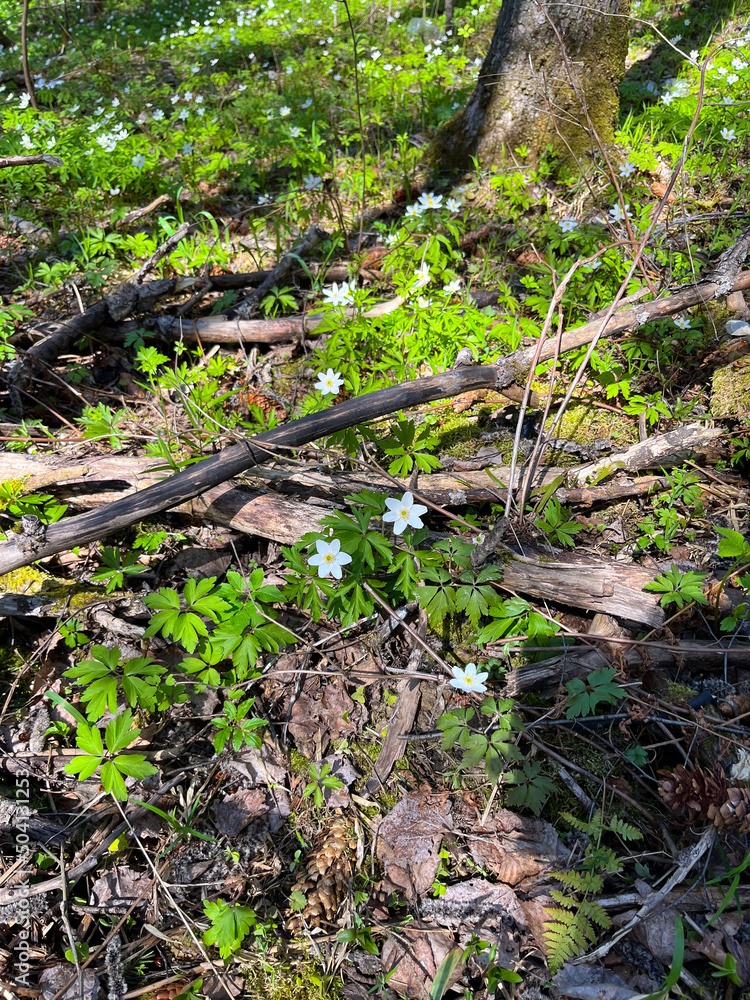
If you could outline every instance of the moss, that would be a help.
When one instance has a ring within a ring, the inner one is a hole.
[[[245,968],[245,995],[251,1000],[338,1000],[344,996],[340,984],[336,977],[325,974],[311,962],[305,963],[295,962],[294,969],[281,966],[269,967],[254,966],[249,969]]]
[[[66,580],[46,574],[33,566],[27,566],[12,571],[0,577],[0,592],[28,596],[41,595],[50,599],[49,614],[54,615],[62,613],[76,613],[93,603],[101,600],[106,596],[110,598],[117,597],[117,593],[106,595],[106,589],[89,586],[83,586],[73,580]]]
[[[584,403],[574,403],[566,410],[554,436],[574,441],[579,444],[585,445],[593,443],[598,438],[612,439],[616,445],[626,447],[638,441],[637,427],[610,410],[606,410]],[[552,424],[549,420],[547,426]]]
[[[668,698],[670,702],[686,703],[696,695],[696,690],[686,685],[670,681],[667,681],[667,686]]]
[[[745,413],[750,407],[750,368],[740,366],[733,364],[718,369],[713,373],[711,395],[711,412],[714,417],[725,417]]]
[[[33,566],[26,566],[12,571],[0,577],[0,592],[26,595],[29,596],[41,593],[45,585],[51,578]]]
[[[296,774],[307,775],[310,761],[299,751],[295,749],[290,749],[290,764],[292,769]]]

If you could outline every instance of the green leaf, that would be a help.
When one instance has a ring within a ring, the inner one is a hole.
[[[87,724],[80,724],[76,733],[76,743],[78,747],[86,753],[103,758],[104,752],[104,748],[100,730],[95,726],[90,726]]]
[[[664,606],[673,603],[680,609],[691,600],[706,605],[708,602],[703,593],[703,584],[708,574],[701,574],[691,571],[683,573],[673,564],[669,571],[644,586],[645,590],[665,593],[659,602]]]
[[[744,537],[738,531],[716,527],[717,532],[723,536],[718,547],[718,553],[720,557],[737,559],[742,558],[750,558],[750,547]]]
[[[137,778],[144,778],[154,774],[158,773],[157,768],[147,761],[143,754],[129,754],[125,755],[118,755],[113,762],[118,770],[125,775]]]
[[[107,747],[111,753],[116,753],[130,745],[138,736],[141,730],[137,728],[132,728],[133,715],[131,710],[127,709],[108,724],[105,731],[105,739]]]
[[[463,949],[459,946],[455,946],[450,950],[441,963],[438,969],[429,992],[430,1000],[442,1000],[442,998],[448,988],[451,978],[462,959]]]
[[[93,775],[102,762],[103,758],[97,756],[81,755],[75,757],[65,765],[64,769],[66,773],[73,775],[77,775],[79,780],[85,780]]]
[[[216,902],[204,901],[204,912],[211,922],[211,927],[204,932],[203,939],[206,944],[217,946],[222,958],[226,960],[239,949],[244,939],[257,921],[256,914],[251,908],[242,906],[238,904],[227,904],[225,900],[219,898]]]
[[[626,692],[620,685],[613,681],[616,672],[615,668],[602,668],[589,674],[586,683],[580,678],[574,678],[565,685],[568,692],[568,708],[566,714],[567,718],[583,717],[594,713],[596,706],[601,702],[613,704],[625,696]]]
[[[127,792],[124,780],[113,761],[109,761],[102,766],[101,773],[101,781],[104,789],[116,799],[120,801],[127,801]]]

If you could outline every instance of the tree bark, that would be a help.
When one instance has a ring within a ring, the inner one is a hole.
[[[605,145],[613,142],[619,103],[618,87],[624,75],[628,40],[627,25],[628,0],[588,0],[580,6],[551,0],[504,0],[475,91],[466,108],[440,130],[433,146],[433,157],[445,167],[470,167],[472,155],[485,164],[499,163],[517,148],[524,146],[534,163],[549,145],[564,156],[587,157],[597,148],[592,128]]]

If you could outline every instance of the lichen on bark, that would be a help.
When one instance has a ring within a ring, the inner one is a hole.
[[[628,0],[589,0],[579,6],[552,0],[504,0],[479,80],[467,106],[440,130],[432,146],[432,160],[447,168],[468,168],[474,155],[485,165],[502,163],[518,146],[525,146],[533,163],[550,146],[565,159],[587,159],[597,151],[594,129],[604,146],[613,143],[619,105],[618,89],[624,75],[628,41]]]

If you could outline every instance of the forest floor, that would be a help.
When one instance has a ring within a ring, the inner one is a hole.
[[[0,157],[47,157],[0,170],[0,529],[0,747],[0,994],[1,998],[353,998],[513,998],[750,997],[750,850],[750,543],[746,540],[750,494],[750,325],[747,209],[750,78],[749,21],[729,5],[635,3],[621,118],[608,161],[572,165],[550,152],[533,165],[522,147],[506,165],[449,177],[429,167],[429,138],[469,97],[497,11],[459,6],[449,35],[442,16],[421,7],[288,0],[288,5],[164,1],[32,8],[28,34],[33,97],[22,72],[16,4],[0,3],[9,37],[0,51]]]

